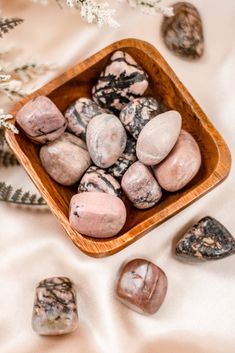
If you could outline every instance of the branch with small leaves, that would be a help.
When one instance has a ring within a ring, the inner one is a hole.
[[[2,67],[5,63],[3,59],[8,54],[12,47],[8,45],[4,48],[0,48],[0,93],[5,94],[9,99],[22,98],[27,92],[24,91],[22,87],[23,83],[33,79],[36,75],[40,75],[49,69],[49,66],[45,65],[40,65],[35,63],[31,63],[15,66],[6,70]],[[32,206],[45,206],[46,204],[42,197],[34,193],[24,192],[21,187],[15,189],[12,185],[8,185],[4,182],[0,182],[0,201],[21,205]],[[5,113],[3,109],[0,109],[0,166],[7,167],[19,165],[19,164],[15,156],[8,148],[5,138],[4,130],[9,129],[14,133],[18,133],[17,127],[9,121],[14,117],[10,114]],[[0,38],[18,25],[24,21],[18,18],[13,18],[9,19],[0,17]]]
[[[46,206],[46,203],[42,197],[40,197],[34,193],[27,192],[23,192],[22,188],[21,188],[14,190],[14,188],[10,185],[8,185],[4,182],[0,182],[0,201],[21,205],[30,206]]]
[[[19,18],[10,18],[0,17],[0,37],[4,37],[2,36],[7,33],[23,22],[23,19]]]
[[[69,7],[80,11],[81,17],[89,23],[96,23],[100,26],[107,25],[111,27],[115,28],[119,27],[119,23],[115,20],[114,16],[117,10],[110,8],[107,2],[100,3],[95,0],[52,0],[57,2],[60,7],[68,6]],[[168,17],[173,15],[173,7],[168,7],[162,4],[162,0],[126,0],[128,4],[132,7],[139,8],[143,12],[153,15],[159,12]],[[44,5],[48,4],[50,0],[32,0],[32,1],[40,3]]]

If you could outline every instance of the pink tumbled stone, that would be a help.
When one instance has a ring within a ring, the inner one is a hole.
[[[180,134],[179,138],[176,144],[171,152],[168,156],[162,163],[158,165],[153,168],[154,173],[158,181],[162,188],[170,192],[174,192],[180,190],[190,182],[198,172],[201,165],[201,155],[199,147],[193,136],[186,131],[182,130]]]
[[[86,139],[88,150],[90,154],[91,158],[96,165],[101,168],[107,168],[114,164],[125,150],[127,138],[125,130],[119,119],[115,116],[111,114],[103,113],[93,118],[89,123],[87,128]]]
[[[125,223],[126,219],[126,209],[122,200],[114,195],[98,192],[86,192],[77,194],[72,197],[70,205],[70,214],[69,218],[72,228],[85,235],[97,238],[106,238],[115,236],[121,230]]]
[[[17,112],[16,117],[17,122],[31,140],[38,143],[43,144],[48,142],[53,141],[63,134],[67,126],[67,123],[65,118],[53,102],[48,98],[44,96],[38,96],[27,103]]]
[[[135,311],[145,314],[154,314],[161,306],[165,298],[167,290],[167,278],[164,272],[157,266],[148,260],[142,259],[134,259],[123,266],[120,271],[116,286],[116,294],[118,299],[123,303]]]
[[[130,200],[136,208],[142,209],[146,209],[151,207],[155,205],[160,199],[162,195],[161,189],[153,175],[149,167],[145,166],[141,162],[137,161],[130,166],[124,175],[122,179],[121,185],[125,193]]]
[[[178,112],[172,110],[158,115],[147,123],[141,132],[138,138],[136,147],[136,151],[138,159],[144,164],[149,165],[155,165],[161,162],[167,156],[174,146],[179,136],[181,128],[182,121],[181,116]]]
[[[84,141],[77,137],[69,133],[66,132],[56,140],[48,144],[43,146],[40,151],[40,158],[43,166],[47,172],[54,180],[63,185],[71,185],[77,182],[82,176],[91,164],[91,160]]]

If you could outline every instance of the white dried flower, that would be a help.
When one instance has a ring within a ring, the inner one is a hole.
[[[0,65],[0,83],[9,81],[11,79],[11,75],[6,73],[2,68]]]
[[[9,99],[13,100],[16,98],[22,98],[29,93],[23,89],[22,86],[22,82],[18,80],[14,80],[14,79],[7,82],[0,83],[0,92],[4,93]]]
[[[7,121],[13,118],[14,117],[10,114],[6,114],[3,109],[0,109],[0,128],[5,128],[10,130],[14,133],[18,134],[19,132],[17,128],[16,129],[15,125]]]
[[[173,16],[174,12],[173,11],[173,7],[168,7],[162,4],[162,0],[128,0],[128,4],[129,3],[131,7],[138,8],[143,12],[152,15],[154,15],[158,13],[162,13],[165,16],[169,17]]]
[[[82,18],[83,18],[89,23],[97,23],[100,27],[107,24],[111,27],[115,28],[120,27],[118,23],[113,17],[116,11],[116,10],[109,8],[109,4],[105,2],[106,3],[98,3],[94,0],[66,0],[66,4],[70,7],[73,8],[80,9],[80,13]]]

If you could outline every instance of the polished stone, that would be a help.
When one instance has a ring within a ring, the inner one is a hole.
[[[193,136],[186,131],[182,130],[178,140],[174,147],[170,153],[163,162],[153,168],[154,173],[158,181],[162,188],[170,192],[174,192],[179,190],[186,186],[195,176],[198,172],[200,168],[201,164],[201,155],[199,147]]]
[[[118,197],[121,197],[122,193],[121,187],[118,181],[111,175],[105,170],[99,168],[95,166],[91,166],[86,172],[82,178],[79,185],[78,192],[78,193],[83,192],[103,192],[111,194]]]
[[[127,138],[125,130],[119,119],[115,116],[111,114],[104,113],[93,118],[88,125],[87,130],[86,138],[88,150],[91,157],[95,165],[101,168],[107,168],[116,163],[118,159],[122,154],[125,150]]]
[[[16,120],[17,124],[21,127],[29,138],[33,141],[37,143],[44,144],[48,142],[53,141],[63,134],[67,126],[67,123],[65,118],[53,102],[48,98],[44,96],[39,96],[27,102],[17,113],[16,116]]]
[[[174,16],[170,17],[165,17],[162,24],[162,35],[165,43],[168,48],[176,54],[184,58],[195,59],[199,58],[203,55],[204,49],[204,39],[202,22],[201,17],[198,11],[195,6],[189,3],[185,2],[179,2],[173,5]]]
[[[123,303],[135,311],[145,314],[153,314],[157,312],[162,304],[165,298],[167,290],[167,278],[164,272],[157,266],[148,260],[142,259],[136,259],[129,262],[122,267],[119,274],[116,286],[116,294],[118,299]]]
[[[78,327],[78,317],[76,303],[76,293],[74,284],[66,277],[52,277],[41,281],[37,287],[35,297],[32,320],[32,326],[35,332],[41,335],[60,335],[73,332]]]
[[[159,163],[166,158],[174,146],[179,136],[181,128],[182,121],[181,116],[178,112],[174,111],[169,111],[158,115],[154,118],[148,122],[142,130],[138,138],[136,148],[137,158],[144,164],[153,166]]]
[[[118,158],[117,162],[107,169],[108,173],[109,173],[114,177],[120,180],[125,173],[128,168],[135,162],[137,158],[136,155],[136,141],[131,136],[127,135],[127,140],[126,147],[124,151],[120,157]]]
[[[89,98],[79,98],[69,106],[65,113],[65,118],[67,119],[68,125],[68,130],[84,140],[86,139],[86,131],[88,124],[93,117],[100,114],[104,113],[104,110]]]
[[[157,100],[151,97],[140,97],[142,98],[137,98],[132,101],[124,107],[120,113],[119,117],[126,129],[135,139],[137,139],[141,131],[146,124],[154,117],[161,113],[162,113],[163,107]]]
[[[148,75],[143,70],[127,52],[117,51],[112,56],[108,64],[105,69],[101,74],[96,84],[92,90],[93,100],[102,107],[109,109],[116,114],[128,103],[134,99],[143,95],[148,86]]]
[[[146,209],[151,207],[155,205],[160,199],[162,195],[161,189],[158,183],[155,179],[150,168],[142,164],[142,163],[138,161],[131,165],[131,166],[126,172],[123,177],[121,183],[123,190],[127,196],[136,208],[142,209]]]
[[[225,257],[229,256],[235,253],[235,240],[228,230],[218,221],[216,219],[207,216],[202,219],[196,224],[194,225],[185,233],[176,246],[176,255],[182,257],[190,259],[203,260],[214,260],[221,259]]]
[[[73,229],[77,230],[79,233],[96,238],[107,238],[115,236],[124,226],[126,219],[126,209],[124,204],[121,199],[111,194],[98,192],[83,192],[72,197],[70,205],[70,223]]]
[[[91,164],[91,160],[84,141],[77,137],[71,134],[66,132],[56,140],[42,147],[40,151],[40,158],[43,166],[47,172],[54,180],[63,185],[71,185],[77,182],[82,176]]]

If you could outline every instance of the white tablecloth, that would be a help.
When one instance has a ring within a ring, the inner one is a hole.
[[[191,265],[179,262],[172,255],[172,239],[205,214],[213,216],[222,222],[233,234],[235,230],[235,198],[234,189],[235,171],[233,167],[229,178],[213,191],[121,252],[109,258],[93,259],[81,253],[71,242],[49,211],[31,210],[0,204],[0,353],[177,353],[234,353],[235,319],[235,279],[234,256],[215,262]],[[157,47],[224,137],[233,153],[235,153],[235,17],[235,0],[216,1],[212,0],[192,0],[203,16],[206,50],[204,57],[197,62],[191,63],[177,58],[166,49],[159,34],[161,15],[152,17],[131,9],[126,4],[113,2],[117,8],[121,24],[120,29],[101,29],[85,24],[78,15],[61,9],[52,1],[48,7],[32,4],[26,0],[1,0],[0,5],[5,15],[19,16],[25,19],[25,23],[0,40],[0,45],[13,42],[22,49],[16,55],[26,59],[36,57],[42,62],[51,62],[57,64],[57,69],[40,79],[41,84],[115,40],[130,37],[144,39]],[[70,335],[58,337],[40,337],[31,330],[31,316],[35,286],[39,280],[54,275],[64,275],[70,277],[78,286],[78,308],[80,321],[78,330]],[[119,267],[127,258],[146,256],[165,270],[169,280],[169,288],[166,299],[159,312],[149,318],[127,309],[113,297],[113,284]],[[0,180],[7,177],[9,182],[31,188],[31,183],[20,168],[0,169]]]

